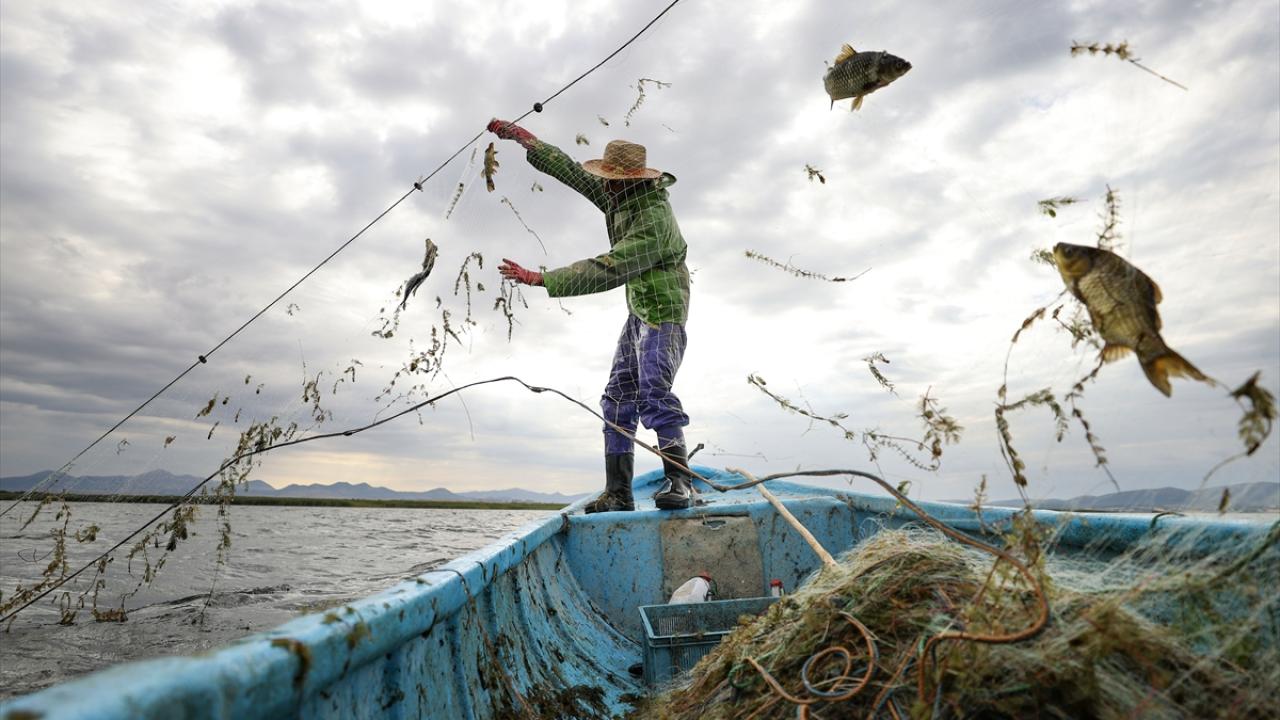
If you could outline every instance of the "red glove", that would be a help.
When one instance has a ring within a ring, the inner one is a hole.
[[[495,118],[491,120],[487,126],[487,130],[496,134],[500,139],[515,140],[526,149],[531,149],[537,143],[537,139],[532,133],[513,123]]]
[[[542,273],[526,269],[514,262],[504,258],[502,263],[498,268],[501,275],[506,279],[519,283],[535,286],[540,286],[544,285]]]

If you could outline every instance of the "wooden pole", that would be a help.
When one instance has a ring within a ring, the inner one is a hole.
[[[837,562],[805,526],[784,506],[782,502],[761,483],[756,485],[757,490],[800,535],[809,545],[821,560],[826,568],[833,568],[838,566]],[[736,473],[746,477],[749,482],[756,482],[756,478],[747,471],[735,468],[725,468],[730,472]]]

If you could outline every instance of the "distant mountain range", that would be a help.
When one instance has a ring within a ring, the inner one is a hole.
[[[365,483],[293,484],[278,489],[261,480],[251,480],[237,493],[255,496],[337,499],[464,501],[544,503],[569,504],[585,496],[538,492],[515,488],[489,491],[454,492],[442,487],[420,492],[398,491]],[[189,475],[176,475],[164,470],[154,470],[144,474],[133,476],[63,476],[40,490],[51,492],[66,491],[73,494],[108,495],[183,495],[203,479]],[[30,475],[0,478],[0,491],[26,492],[53,473],[47,470]]]
[[[1225,486],[1230,490],[1227,512],[1280,512],[1280,482],[1256,482],[1213,487],[1192,491],[1168,487],[1153,489],[1126,491],[1102,495],[1082,495],[1065,500],[1053,499],[1035,501],[1035,506],[1040,509],[1074,511],[1121,511],[1140,512],[1156,510],[1163,511],[1217,512]],[[987,503],[993,506],[1023,506],[1022,500],[1003,500]]]
[[[567,505],[585,496],[538,492],[516,488],[488,491],[454,492],[444,488],[415,492],[398,491],[365,483],[293,484],[278,489],[261,480],[251,480],[238,493],[254,496],[329,499],[466,501],[552,503]],[[1037,501],[1035,506],[1042,509],[1076,511],[1123,511],[1140,512],[1156,510],[1216,512],[1222,496],[1223,485],[1196,491],[1189,491],[1170,487]],[[163,469],[134,476],[63,476],[42,491],[97,495],[183,495],[203,479],[192,475],[175,475]],[[1280,482],[1257,482],[1231,485],[1228,512],[1280,512]],[[43,471],[31,475],[0,478],[0,491],[25,492],[53,473]],[[1018,499],[989,502],[991,506],[1015,507],[1024,504]],[[966,504],[972,501],[956,500]]]

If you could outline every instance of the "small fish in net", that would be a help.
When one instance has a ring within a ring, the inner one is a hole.
[[[484,153],[482,174],[485,179],[487,190],[492,193],[495,189],[495,185],[493,179],[499,165],[496,159],[496,151],[494,143],[490,142]]]
[[[400,307],[402,310],[406,308],[409,297],[416,292],[418,288],[430,274],[436,261],[438,249],[431,239],[427,238],[424,258],[422,264],[422,270],[414,275],[406,282]]]

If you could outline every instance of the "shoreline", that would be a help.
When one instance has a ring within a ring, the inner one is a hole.
[[[512,502],[424,500],[282,497],[246,495],[236,495],[230,502],[235,505],[374,508],[509,510],[559,510],[567,506],[555,503],[530,503]],[[164,504],[173,504],[182,500],[182,496],[164,495],[115,495],[68,493],[54,493],[34,492],[27,497],[26,501],[36,502],[65,500],[69,502],[118,502]],[[20,491],[0,491],[0,501],[12,501],[24,496]],[[216,504],[211,496],[197,496],[192,499],[194,505],[211,505]]]

